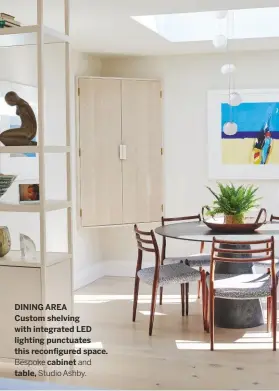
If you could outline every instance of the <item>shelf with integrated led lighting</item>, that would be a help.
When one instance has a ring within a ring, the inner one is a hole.
[[[40,146],[0,146],[0,153],[40,153],[41,151]],[[70,146],[44,146],[42,152],[45,153],[68,153],[72,150]]]
[[[39,25],[34,25],[30,26],[13,27],[5,28],[0,28],[0,47],[24,46],[25,45],[36,45],[37,43],[39,34],[42,32],[44,43],[48,44],[51,43],[64,43],[69,42],[69,35],[61,33],[55,30],[45,26],[40,27]]]
[[[40,202],[12,203],[8,203],[0,202],[0,212],[11,212],[34,213],[40,213],[42,209]],[[45,212],[58,211],[56,210],[66,209],[71,207],[71,202],[66,200],[46,200],[43,209]]]
[[[42,268],[42,255],[38,250],[35,255],[35,260],[22,259],[20,251],[11,251],[5,256],[0,259],[0,266],[20,267],[35,268]],[[45,262],[46,267],[49,267],[65,261],[71,261],[72,255],[68,253],[58,252],[47,252],[45,255]]]

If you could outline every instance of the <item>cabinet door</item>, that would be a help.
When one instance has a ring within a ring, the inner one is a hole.
[[[126,147],[126,160],[122,160],[123,168],[123,222],[127,223],[159,221],[161,216],[162,192],[162,162],[161,149],[162,145],[161,114],[160,83],[155,81],[122,80],[122,142]]]
[[[119,147],[121,140],[121,81],[112,79],[88,79],[84,78],[79,80],[80,96],[80,131],[81,165],[80,169],[81,191],[82,225],[86,226],[118,224],[122,224],[122,181],[121,162],[119,158]]]

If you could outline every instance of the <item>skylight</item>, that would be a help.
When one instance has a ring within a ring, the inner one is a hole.
[[[226,19],[218,20],[216,17],[216,12],[205,12],[155,15],[135,16],[131,16],[134,20],[171,42],[184,42],[205,41],[212,40],[218,34],[227,34],[227,23]],[[279,37],[279,7],[262,8],[235,10],[228,11],[228,19],[233,21],[233,29],[230,28],[229,38],[236,39],[264,38]]]

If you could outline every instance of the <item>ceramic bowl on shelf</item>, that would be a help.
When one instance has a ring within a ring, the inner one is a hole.
[[[16,175],[8,175],[0,174],[0,199],[3,196],[12,184],[16,178]]]
[[[0,227],[0,257],[4,257],[10,251],[11,247],[11,238],[10,233],[8,227],[4,226],[5,227]]]

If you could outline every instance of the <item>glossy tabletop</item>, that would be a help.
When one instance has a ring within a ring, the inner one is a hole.
[[[268,222],[263,225],[257,230],[250,234],[244,233],[246,234],[225,233],[215,232],[210,229],[202,222],[187,222],[170,224],[156,228],[155,232],[159,235],[175,239],[194,241],[212,242],[214,237],[219,239],[240,240],[244,241],[264,239],[273,236],[275,240],[279,238],[279,222]]]

